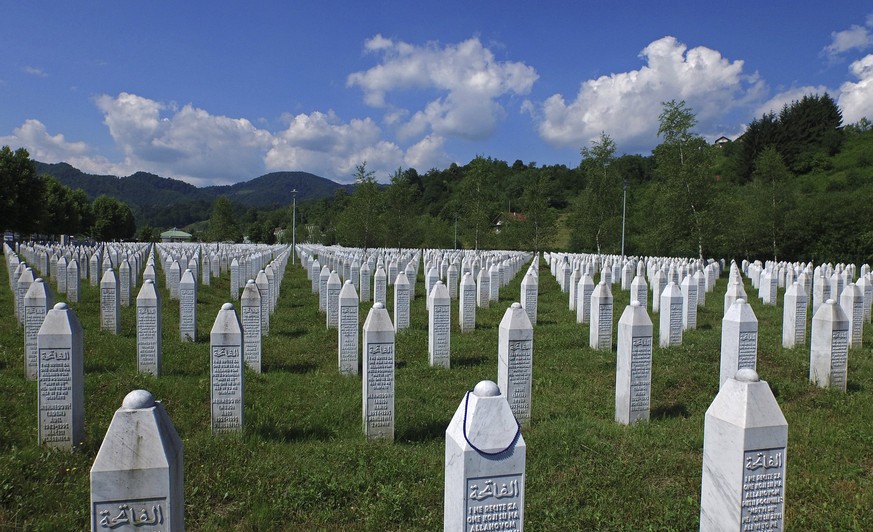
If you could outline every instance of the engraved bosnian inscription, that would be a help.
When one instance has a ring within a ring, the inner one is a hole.
[[[118,529],[124,530],[130,528],[139,531],[161,531],[166,529],[167,498],[148,498],[144,499],[107,501],[94,502],[93,513],[97,529],[113,530]]]
[[[807,305],[805,301],[799,300],[796,305],[795,322],[795,344],[802,344],[805,342],[806,330],[806,319]]]
[[[852,346],[860,347],[862,342],[862,338],[864,315],[864,298],[862,297],[853,303],[852,332]]]
[[[260,372],[261,365],[261,325],[260,306],[243,306],[241,309],[241,320],[244,333],[243,337],[244,341],[244,358],[246,365]]]
[[[784,525],[784,497],[785,447],[775,449],[749,450],[744,453],[743,488],[741,499],[741,522],[742,530],[782,530]]]
[[[832,346],[830,376],[830,386],[844,389],[846,386],[847,362],[848,334],[848,330],[835,330],[832,334]]]
[[[45,318],[45,306],[27,306],[25,309],[25,337],[26,359],[26,373],[28,378],[33,379],[37,377],[38,360],[37,355],[37,338],[39,330]]]
[[[505,393],[513,414],[522,422],[530,419],[531,394],[532,346],[532,340],[510,340],[508,350],[508,384]]]
[[[670,341],[671,345],[677,345],[681,343],[682,335],[682,313],[683,305],[680,301],[679,303],[671,303],[670,308]]]
[[[450,354],[450,341],[449,337],[450,333],[450,305],[434,305],[432,311],[434,314],[434,328],[433,332],[434,338],[434,345],[432,355],[435,363],[449,358]]]
[[[523,483],[522,474],[488,477],[476,477],[467,479],[465,504],[466,532],[480,532],[497,530],[504,531],[520,531]]]
[[[39,437],[40,442],[45,443],[72,441],[72,363],[70,349],[61,348],[59,349],[43,349],[39,350]]]
[[[116,325],[115,321],[116,315],[116,290],[113,288],[101,288],[101,329],[107,329],[114,330]]]
[[[340,323],[339,337],[340,347],[340,371],[343,373],[357,373],[358,326],[358,310],[356,306],[340,306],[340,312],[341,316]]]
[[[396,319],[398,328],[407,328],[409,325],[409,289],[401,289],[397,291]]]
[[[738,364],[737,369],[747,368],[756,369],[757,344],[757,332],[741,332],[739,336],[738,357]]]
[[[212,423],[214,432],[227,432],[242,429],[242,373],[240,348],[236,346],[212,346],[212,400]]]
[[[610,303],[600,305],[599,310],[598,337],[598,342],[599,346],[605,346],[610,345],[612,333],[612,319],[613,307],[611,303]]]
[[[653,346],[651,337],[632,337],[631,348],[630,412],[648,412],[650,405],[651,363]]]
[[[340,288],[331,288],[327,290],[327,323],[328,327],[336,327],[338,324],[338,312]]]
[[[147,368],[156,368],[157,342],[157,309],[154,307],[141,307],[137,309],[137,342],[140,370]]]
[[[394,405],[394,343],[372,343],[368,345],[367,362],[367,405],[366,422],[368,426],[367,434],[376,435],[387,432],[393,427]]]
[[[476,297],[475,290],[467,289],[463,290],[464,307],[467,312],[463,314],[463,329],[467,330],[471,330],[475,328],[475,316],[474,311],[476,303]]]

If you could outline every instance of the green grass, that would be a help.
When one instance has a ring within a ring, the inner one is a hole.
[[[208,334],[220,305],[228,300],[228,275],[198,290],[198,344],[179,343],[178,304],[163,293],[164,374],[158,379],[136,373],[134,308],[122,309],[122,334],[118,337],[99,331],[99,291],[83,283],[81,303],[72,305],[85,329],[86,439],[76,453],[54,452],[37,446],[36,383],[24,379],[23,332],[16,327],[4,265],[0,270],[0,390],[0,530],[82,530],[89,524],[89,470],[114,412],[129,391],[143,387],[162,400],[185,444],[186,526],[191,530],[343,529],[348,530],[436,530],[442,527],[444,432],[464,393],[482,379],[496,380],[498,324],[506,308],[517,299],[521,274],[502,290],[499,304],[477,311],[477,331],[461,335],[453,322],[452,370],[433,369],[427,365],[427,322],[420,274],[409,329],[397,335],[395,443],[367,442],[362,434],[360,377],[342,377],[337,371],[336,330],[327,331],[303,269],[289,264],[268,337],[264,339],[264,374],[245,374],[245,431],[240,435],[213,436],[210,432]],[[681,347],[654,350],[651,422],[628,427],[614,423],[615,354],[587,348],[588,326],[580,326],[543,262],[540,279],[539,324],[535,327],[532,424],[522,432],[528,445],[525,519],[529,530],[690,530],[698,528],[704,414],[717,390],[724,277],[698,314],[698,330],[686,332]],[[864,332],[865,348],[849,352],[848,393],[818,389],[808,384],[809,348],[781,349],[781,307],[764,307],[754,298],[752,304],[760,323],[758,371],[770,384],[789,423],[785,527],[797,530],[872,530],[873,526],[873,334],[869,325]],[[615,322],[628,301],[628,293],[615,288]],[[361,306],[361,324],[370,307]]]

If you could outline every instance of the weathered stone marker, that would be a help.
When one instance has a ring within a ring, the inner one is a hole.
[[[589,344],[592,349],[608,351],[612,349],[613,299],[609,283],[602,279],[594,289],[591,296],[591,311],[589,335]]]
[[[118,276],[119,280],[119,284],[118,288],[119,292],[119,299],[121,306],[127,307],[130,306],[131,294],[131,268],[128,260],[125,259],[120,263]]]
[[[375,272],[373,283],[373,293],[374,297],[373,299],[374,303],[381,303],[383,307],[387,305],[387,275],[384,269],[380,265]]]
[[[81,283],[81,279],[79,273],[79,265],[77,259],[71,259],[67,267],[67,282],[66,286],[68,303],[79,303],[79,298]]]
[[[326,286],[326,327],[329,329],[334,328],[338,328],[339,302],[339,297],[342,286],[342,282],[336,270],[332,270],[330,274]]]
[[[111,269],[106,269],[100,283],[101,293],[101,305],[100,309],[101,325],[101,329],[117,335],[120,333],[120,307],[119,294],[117,289],[118,283],[115,272]]]
[[[835,388],[846,392],[847,382],[847,362],[849,335],[849,324],[848,319],[840,306],[835,303],[833,299],[828,299],[819,308],[812,319],[810,365],[809,381],[823,388]]]
[[[339,298],[338,339],[338,365],[340,373],[344,375],[358,375],[359,337],[359,300],[352,280],[346,280],[340,293]]]
[[[261,316],[262,308],[261,295],[254,281],[249,278],[240,297],[241,317],[241,324],[243,329],[244,351],[243,357],[246,365],[254,371],[260,373],[262,369],[262,346],[261,327],[262,321]]]
[[[803,286],[798,282],[794,282],[786,289],[784,297],[783,320],[783,327],[782,344],[784,348],[792,348],[806,344],[806,330],[807,318],[808,298]]]
[[[496,384],[490,381],[481,381],[462,400],[446,431],[444,505],[444,531],[504,530],[521,531],[524,527],[526,444],[506,398]]]
[[[410,284],[405,271],[400,271],[397,275],[394,284],[394,320],[395,332],[409,328],[410,320]],[[430,308],[429,302],[427,307]]]
[[[659,313],[659,347],[666,347],[681,345],[683,334],[683,324],[682,320],[683,316],[683,300],[681,291],[677,285],[671,281],[666,286],[660,294]]]
[[[394,396],[395,332],[388,313],[383,304],[377,301],[369,312],[363,327],[363,395],[363,430],[367,438],[394,441]]]
[[[864,319],[864,294],[856,284],[850,282],[845,285],[841,294],[839,304],[841,308],[846,315],[849,325],[849,348],[853,349],[862,347],[862,338]]]
[[[577,295],[576,312],[576,322],[581,324],[590,323],[591,315],[591,295],[594,289],[594,284],[590,274],[586,270],[581,276],[577,286],[576,295]]]
[[[637,299],[627,306],[618,323],[616,376],[615,417],[617,422],[625,425],[640,421],[648,421],[650,413],[650,398],[653,343],[653,324],[646,311],[646,306]]]
[[[196,342],[197,336],[197,281],[191,269],[186,269],[183,274],[179,282],[179,298],[180,340],[183,342]]]
[[[210,334],[211,350],[211,365],[210,369],[211,383],[210,393],[211,405],[211,424],[213,433],[238,432],[242,430],[244,419],[244,382],[243,339],[242,327],[232,304],[226,302],[219,311]]]
[[[530,270],[524,277],[521,283],[520,292],[520,303],[525,310],[531,323],[535,325],[537,321],[538,291],[538,280],[535,274]]]
[[[499,326],[498,341],[498,385],[504,394],[516,419],[523,425],[530,424],[532,397],[531,393],[532,381],[532,373],[533,329],[527,315],[518,303],[513,303],[505,313]]]
[[[84,440],[84,376],[83,353],[83,330],[74,312],[65,303],[59,302],[47,313],[37,335],[38,364],[38,440],[41,445],[70,451]]]
[[[476,285],[470,272],[466,272],[463,277],[460,284],[459,307],[459,323],[461,332],[466,332],[475,330],[476,318]]]
[[[90,472],[91,506],[91,530],[158,530],[173,531],[184,530],[184,501],[183,444],[162,404],[145,390],[136,390],[129,393],[113,417]]]
[[[264,270],[260,270],[254,280],[260,295],[261,307],[261,336],[269,336],[270,321],[269,302],[269,283]]]
[[[723,386],[725,382],[743,368],[757,370],[757,355],[758,321],[750,305],[744,299],[738,299],[732,305],[722,320],[722,327],[719,387]]]
[[[25,345],[25,375],[28,380],[37,380],[39,364],[38,351],[38,334],[48,311],[54,306],[54,300],[49,285],[40,278],[36,278],[28,289],[23,299],[24,305],[23,315],[24,319]]]
[[[430,311],[428,321],[429,325],[428,348],[430,366],[437,367],[450,368],[451,316],[451,300],[447,288],[441,281],[437,281],[428,297],[430,298]]]
[[[237,258],[233,258],[230,265],[230,295],[232,300],[235,301],[240,297],[240,286],[241,282],[240,271],[240,265]]]
[[[783,530],[787,439],[788,425],[767,383],[761,380],[753,369],[745,368],[738,371],[735,378],[730,378],[725,382],[706,413],[705,418],[701,497],[700,530]]]
[[[137,319],[136,323],[137,341],[137,364],[139,372],[151,374],[157,376],[161,374],[162,366],[162,316],[160,295],[152,279],[145,279],[136,299]]]

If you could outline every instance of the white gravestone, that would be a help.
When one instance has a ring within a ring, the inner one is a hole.
[[[342,282],[337,272],[335,270],[331,272],[326,285],[326,325],[327,329],[334,329],[338,327],[339,302],[339,297],[342,286]]]
[[[697,292],[698,286],[697,282],[692,275],[686,275],[682,282],[680,287],[682,292],[683,308],[682,320],[683,326],[683,330],[692,330],[696,329],[697,317]]]
[[[786,289],[783,304],[783,325],[782,346],[789,349],[806,344],[807,308],[808,306],[808,298],[803,286],[798,282],[794,282]]]
[[[90,472],[91,508],[91,530],[179,531],[184,530],[184,489],[183,444],[162,404],[145,390],[136,390],[129,393],[113,417]]]
[[[648,304],[648,286],[641,271],[630,283],[630,295],[631,301],[638,300],[645,309]]]
[[[330,278],[330,274],[331,272],[327,265],[324,265],[318,277],[319,303],[319,310],[326,313],[327,309],[327,284]],[[269,300],[268,294],[266,299]]]
[[[210,370],[211,384],[210,391],[212,432],[217,433],[242,431],[244,420],[244,379],[243,336],[242,327],[232,304],[226,302],[219,311],[210,334],[211,361]]]
[[[594,289],[594,284],[591,276],[586,270],[581,276],[576,289],[577,300],[576,305],[576,322],[580,324],[590,323],[591,315],[591,295]]]
[[[31,285],[24,297],[25,358],[25,375],[28,380],[37,380],[39,363],[37,342],[39,332],[48,311],[54,306],[54,302],[50,287],[42,278],[37,278]]]
[[[661,269],[657,269],[651,277],[652,301],[652,313],[660,313],[660,295],[662,294],[668,283],[668,279]]]
[[[532,324],[537,324],[538,291],[538,281],[534,273],[528,271],[522,279],[520,289],[520,302]]]
[[[701,494],[700,530],[784,530],[785,475],[787,470],[786,454],[788,425],[767,382],[761,381],[754,370],[746,368],[738,371],[735,378],[729,378],[722,387],[707,411],[705,417]]]
[[[66,294],[67,276],[67,261],[65,257],[61,255],[57,262],[57,290],[59,294]]]
[[[591,311],[589,335],[589,344],[592,349],[608,351],[612,349],[613,299],[609,283],[602,279],[594,289],[591,296]]]
[[[500,270],[497,264],[492,264],[489,270],[489,297],[490,301],[499,301],[499,290],[501,286],[500,277]]]
[[[410,322],[410,285],[405,271],[400,271],[397,275],[394,284],[394,320],[395,332],[409,328]]]
[[[236,301],[240,296],[241,277],[240,272],[240,265],[237,258],[233,258],[230,265],[230,295],[232,300]]]
[[[460,284],[459,305],[459,324],[461,332],[474,331],[476,322],[476,285],[470,272],[466,272],[463,277]]]
[[[262,308],[261,296],[257,286],[253,280],[249,279],[246,284],[240,297],[241,323],[243,330],[243,356],[246,366],[259,374],[262,370],[262,345],[261,328],[262,320],[261,316]]]
[[[197,336],[197,280],[193,273],[190,269],[186,269],[181,278],[179,284],[179,310],[180,340],[183,342],[196,342]]]
[[[498,342],[498,385],[503,392],[513,413],[521,425],[529,425],[531,417],[532,395],[531,393],[532,381],[533,327],[519,303],[513,303],[505,313],[499,325]]]
[[[162,310],[159,292],[152,279],[145,279],[139,292],[136,300],[137,364],[139,372],[151,374],[157,376],[161,374],[162,368]]]
[[[94,253],[89,260],[89,282],[92,287],[96,287],[99,283],[100,261],[98,253]]]
[[[862,347],[862,338],[864,319],[864,296],[862,291],[856,284],[849,282],[844,287],[840,297],[840,306],[846,315],[849,325],[849,343],[848,347],[851,349]]]
[[[615,417],[617,422],[626,425],[649,419],[650,409],[651,378],[653,343],[653,324],[646,311],[646,306],[635,299],[627,306],[618,323],[616,372]]]
[[[723,312],[726,314],[734,302],[739,299],[748,300],[744,287],[740,279],[739,278],[730,281],[726,290],[724,301]]]
[[[451,300],[446,287],[441,281],[437,281],[433,288],[429,297],[431,301],[431,308],[428,319],[429,328],[428,343],[429,363],[431,367],[450,368],[451,313]]]
[[[447,273],[447,286],[450,298],[455,301],[458,297],[459,270],[456,263],[452,263],[448,268]]]
[[[127,259],[124,259],[119,266],[119,271],[118,275],[119,279],[119,284],[118,288],[119,292],[119,301],[122,306],[126,307],[130,306],[131,294],[131,268]]]
[[[339,299],[338,336],[338,365],[340,373],[344,375],[358,375],[359,339],[359,300],[352,280],[346,280],[340,292]]]
[[[205,286],[210,286],[212,277],[211,270],[211,260],[208,255],[204,255],[202,259],[201,266],[201,283]]]
[[[16,286],[15,301],[16,306],[15,309],[19,325],[24,325],[26,316],[25,309],[25,301],[26,295],[34,281],[34,271],[30,268],[25,268],[18,278]]]
[[[524,517],[526,446],[520,427],[511,410],[506,398],[496,384],[490,381],[481,381],[462,400],[446,431],[444,489],[444,530],[448,532],[487,530],[521,531],[524,527]]]
[[[67,267],[67,300],[71,303],[79,303],[79,297],[81,284],[81,280],[79,274],[79,270],[78,261],[75,259],[71,259]]]
[[[182,271],[177,260],[173,260],[167,273],[166,281],[168,284],[170,295],[170,299],[175,300],[179,298],[179,284]]]
[[[359,281],[360,293],[359,297],[361,302],[366,302],[370,301],[371,287],[371,270],[367,262],[362,262],[360,269],[360,276]]]
[[[395,332],[388,313],[383,304],[376,302],[370,311],[364,324],[362,336],[363,345],[362,412],[364,433],[368,439],[382,439],[393,442],[394,436],[394,428]]]
[[[111,269],[106,269],[100,283],[101,294],[100,307],[101,329],[117,335],[120,333],[120,305],[118,288],[118,281],[115,272]]]
[[[83,335],[82,327],[74,312],[65,303],[59,302],[47,313],[37,335],[38,371],[38,440],[41,445],[71,451],[84,440],[84,390]]]
[[[261,333],[262,337],[269,336],[270,315],[269,310],[269,283],[264,270],[259,270],[255,279],[255,283],[259,292],[261,300]],[[324,292],[326,295],[326,287]]]
[[[750,305],[744,299],[737,299],[722,319],[722,326],[719,387],[722,387],[727,380],[737,373],[739,369],[747,368],[757,370],[758,321]]]
[[[384,308],[387,304],[387,275],[383,267],[381,265],[377,267],[373,282],[373,299],[374,303],[381,303]]]
[[[481,308],[489,308],[490,302],[490,282],[491,278],[486,268],[482,268],[478,274],[477,283],[477,306]]]
[[[811,338],[810,368],[809,377],[810,382],[824,388],[834,388],[846,392],[847,380],[847,361],[849,337],[849,320],[839,305],[835,303],[833,299],[828,299],[819,308],[812,319]]]
[[[677,285],[671,281],[667,285],[662,292],[660,296],[659,313],[659,346],[663,348],[681,345],[683,334],[682,320],[683,314],[683,300],[681,291]]]

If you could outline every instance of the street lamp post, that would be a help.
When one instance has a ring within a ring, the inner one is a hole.
[[[292,230],[292,264],[296,264],[296,199],[297,191],[298,190],[294,189],[290,192],[292,193],[293,203]]]
[[[625,256],[625,234],[626,212],[626,204],[627,194],[628,180],[626,177],[623,182],[623,202],[622,225],[621,250],[622,260]]]

